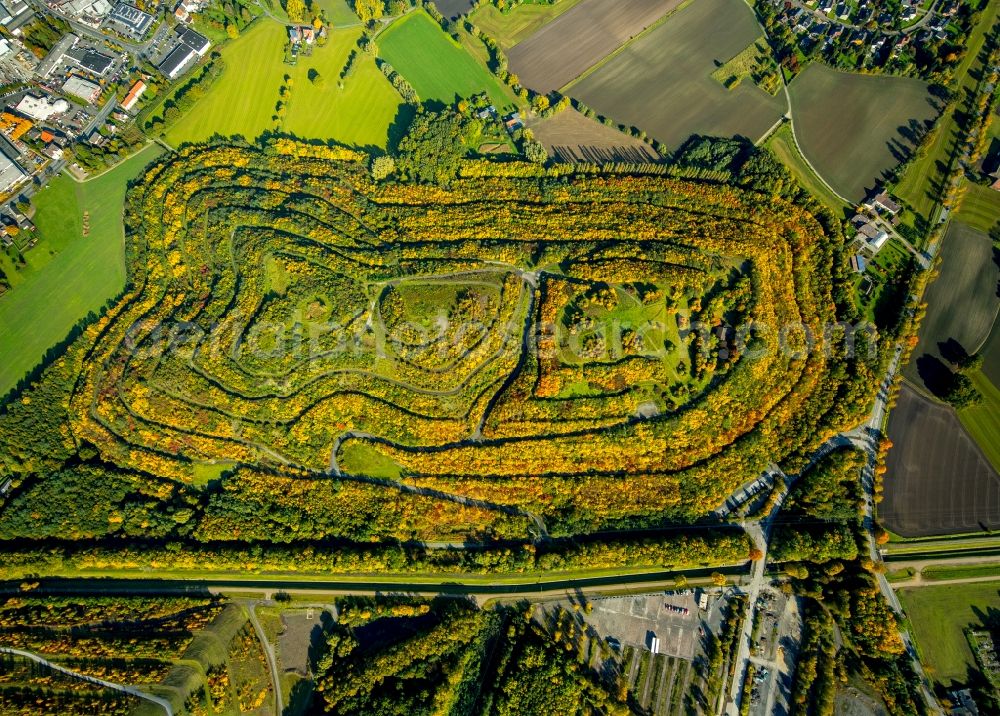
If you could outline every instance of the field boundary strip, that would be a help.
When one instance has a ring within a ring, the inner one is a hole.
[[[621,53],[627,48],[661,26],[678,12],[692,4],[695,0],[684,0],[680,4],[669,10],[661,17],[649,26],[624,43],[620,45],[566,84],[556,90],[559,94],[570,95],[570,89],[575,85],[598,70]]]

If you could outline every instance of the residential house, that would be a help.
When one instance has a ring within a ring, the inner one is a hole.
[[[884,245],[888,239],[888,233],[884,230],[871,223],[867,223],[859,229],[859,234],[865,237],[869,246],[877,253]]]
[[[869,209],[875,211],[883,211],[893,215],[897,214],[901,211],[901,207],[891,198],[887,192],[881,191],[868,200],[863,204]]]
[[[132,86],[121,103],[122,108],[127,111],[131,111],[148,87],[143,80],[138,80]]]
[[[524,126],[522,119],[518,112],[513,112],[504,118],[504,123],[508,132],[513,132],[520,129]]]

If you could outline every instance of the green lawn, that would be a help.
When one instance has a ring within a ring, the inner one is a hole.
[[[845,204],[832,192],[823,183],[802,157],[795,144],[788,126],[783,124],[768,140],[765,146],[771,150],[781,163],[787,167],[795,179],[808,191],[830,209],[839,217],[844,215],[849,207]]]
[[[540,3],[535,4],[527,3],[518,4],[507,13],[499,11],[493,3],[483,2],[478,9],[471,14],[470,19],[488,35],[494,39],[506,50],[532,35],[541,27],[578,4],[582,0],[560,0],[554,4]]]
[[[911,205],[919,213],[930,221],[935,202],[928,194],[929,184],[940,183],[943,176],[941,169],[948,166],[954,150],[957,130],[953,111],[947,111],[939,120],[937,133],[933,142],[925,155],[914,160],[895,189],[896,194]],[[961,86],[960,93],[975,86],[977,80],[969,76],[969,70],[977,60],[984,43],[986,34],[994,24],[1000,3],[992,2],[984,9],[981,18],[972,29],[966,44],[967,51],[955,71],[955,80]]]
[[[323,12],[328,22],[336,27],[353,26],[360,26],[360,20],[357,15],[353,12],[345,0],[316,0],[317,4]]]
[[[911,567],[906,567],[904,568],[889,570],[886,574],[887,580],[891,582],[902,581],[907,581],[911,579],[915,576],[915,569]]]
[[[167,131],[166,140],[175,146],[185,142],[203,141],[216,133],[254,138],[276,126],[273,117],[286,74],[291,78],[291,88],[283,130],[309,139],[332,139],[350,145],[386,147],[389,131],[401,108],[401,99],[375,65],[371,57],[364,54],[359,56],[354,74],[347,80],[342,91],[338,86],[339,76],[348,55],[360,35],[360,28],[333,30],[325,47],[314,47],[311,57],[300,56],[295,67],[283,62],[286,31],[283,26],[264,17],[239,38],[226,45],[222,51],[226,66],[222,76],[202,99]],[[309,69],[318,71],[323,81],[315,84],[308,80]]]
[[[504,108],[514,104],[513,95],[492,74],[440,28],[426,12],[419,10],[408,14],[396,21],[376,38],[381,54],[414,88],[422,101],[435,100],[450,104],[458,97],[469,97],[485,91],[497,108]]]
[[[1000,192],[985,186],[965,181],[966,193],[955,215],[957,219],[983,232],[987,232],[1000,222]]]
[[[899,596],[913,627],[913,631],[923,664],[927,667],[931,677],[946,686],[965,682],[968,667],[975,668],[975,661],[962,630],[967,627],[979,625],[981,621],[975,610],[984,613],[989,607],[995,610],[1000,600],[1000,585],[993,583],[971,583],[959,587],[945,585],[900,589]]]
[[[0,299],[0,323],[4,328],[0,351],[0,394],[6,393],[41,360],[47,350],[65,338],[74,325],[91,311],[97,311],[123,289],[125,276],[123,232],[121,216],[126,184],[162,151],[154,144],[110,171],[87,182],[78,183],[66,175],[59,176],[37,194],[35,222],[47,245],[61,249],[41,267],[25,272],[23,281]],[[90,235],[82,237],[82,218],[84,210],[89,212]]]
[[[16,287],[29,280],[32,275],[46,266],[73,238],[81,235],[81,217],[73,211],[63,212],[60,217],[65,225],[65,231],[48,231],[43,235],[39,232],[36,245],[23,253],[26,265],[18,268],[5,251],[0,251],[0,266],[12,287]],[[73,182],[57,182],[51,189],[52,193],[48,198],[52,204],[69,206],[76,202]],[[27,235],[21,233],[19,240]]]
[[[958,416],[963,425],[982,450],[995,469],[1000,473],[1000,389],[992,383],[982,371],[976,371],[970,377],[984,397],[983,402],[979,405],[959,411]]]
[[[1000,576],[1000,563],[992,563],[990,564],[943,565],[936,565],[927,567],[922,570],[923,579],[934,581]]]

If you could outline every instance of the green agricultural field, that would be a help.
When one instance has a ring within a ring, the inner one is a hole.
[[[560,0],[554,4],[540,3],[520,3],[508,12],[502,12],[491,3],[484,3],[470,16],[473,22],[502,46],[506,50],[532,35],[541,27],[578,4],[582,0]]]
[[[276,126],[273,117],[286,74],[291,81],[287,112],[282,129],[305,138],[332,139],[350,145],[386,147],[390,128],[400,111],[402,100],[377,68],[370,56],[362,54],[353,75],[346,82],[343,91],[338,88],[339,76],[348,55],[360,35],[360,28],[333,30],[325,47],[314,47],[311,56],[300,56],[295,67],[283,62],[286,37],[284,26],[264,18],[238,39],[226,45],[222,51],[226,69],[208,93],[191,110],[168,129],[165,139],[173,145],[204,140],[215,134],[244,136],[254,138]],[[322,81],[314,83],[308,79],[311,68],[318,71]]]
[[[435,100],[446,103],[454,103],[456,96],[466,97],[485,92],[499,109],[514,105],[513,95],[493,75],[447,35],[427,13],[422,10],[410,13],[396,21],[377,38],[380,53],[415,89],[421,100]]]
[[[0,344],[0,396],[12,389],[22,377],[36,366],[48,349],[64,339],[74,325],[92,311],[98,311],[123,289],[125,277],[121,212],[127,183],[161,152],[157,146],[151,146],[113,169],[86,182],[78,183],[66,175],[59,176],[35,196],[37,211],[34,220],[45,243],[62,248],[44,266],[25,274],[24,281],[0,299],[0,325],[4,326],[3,340]],[[82,219],[84,211],[89,212],[89,235],[82,237]],[[41,243],[31,251],[40,250]]]
[[[1000,599],[1000,585],[993,583],[972,583],[962,585],[960,589],[950,585],[945,585],[900,589],[899,597],[912,624],[914,636],[923,662],[928,668],[933,679],[946,686],[967,682],[967,669],[976,667],[974,658],[963,632],[964,628],[981,624],[981,614],[991,607],[995,609]]]
[[[912,206],[916,212],[930,220],[935,203],[934,195],[928,193],[934,184],[939,184],[944,179],[940,168],[949,166],[955,148],[957,128],[955,120],[955,110],[951,109],[941,117],[934,139],[925,155],[916,159],[908,168],[896,188],[896,194]],[[969,73],[974,63],[979,68],[979,56],[984,44],[987,31],[993,26],[1000,4],[993,2],[984,7],[981,19],[972,29],[966,43],[966,52],[955,71],[954,77],[956,82],[961,85],[960,95],[973,89],[978,81],[979,72]]]
[[[929,287],[925,299],[929,307],[919,332],[919,343],[914,353],[914,360],[903,370],[908,379],[918,384],[922,382],[930,388],[935,374],[935,362],[949,358],[943,355],[939,345],[951,340],[956,341],[968,353],[976,353],[988,338],[1000,305],[996,292],[998,269],[993,260],[992,241],[983,233],[954,220],[950,225],[943,241],[940,275]]]
[[[985,186],[966,181],[966,193],[955,216],[958,220],[980,231],[987,232],[1000,222],[1000,192]]]
[[[789,170],[797,181],[806,189],[839,216],[845,215],[849,207],[826,186],[804,160],[795,143],[788,125],[783,125],[768,139],[766,146]]]
[[[994,385],[982,371],[976,371],[970,377],[983,397],[983,402],[979,405],[961,410],[958,414],[963,425],[979,446],[996,470],[1000,474],[1000,388]]]
[[[789,86],[796,135],[803,153],[816,169],[837,192],[851,200],[859,200],[882,179],[884,174],[896,166],[912,145],[907,136],[912,128],[934,119],[937,113],[925,83],[919,80],[896,77],[863,75],[841,72],[814,62],[797,76]]]
[[[712,77],[718,63],[737,56],[760,36],[760,30],[753,13],[741,0],[700,0],[676,11],[664,21],[626,46],[568,87],[567,92],[603,115],[613,118],[617,122],[641,128],[674,150],[693,134],[726,136],[741,135],[756,141],[770,129],[785,111],[784,95],[771,96],[748,81],[730,90]]]

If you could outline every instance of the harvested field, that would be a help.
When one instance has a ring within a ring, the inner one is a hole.
[[[518,75],[523,85],[539,92],[548,93],[567,84],[654,23],[665,14],[680,5],[683,0],[618,0],[612,3],[605,0],[586,0],[551,22],[526,40],[513,47],[509,54],[509,63],[512,71]]]
[[[879,509],[879,517],[891,531],[906,537],[972,532],[1000,527],[1000,477],[990,465],[950,408],[935,403],[921,396],[911,387],[904,385],[897,406],[890,415],[888,435],[894,444],[888,455],[888,472],[885,478],[885,498]]]
[[[660,156],[646,143],[587,117],[572,109],[568,109],[530,126],[537,140],[544,145],[550,156],[566,162],[644,162],[660,160]]]
[[[741,135],[757,141],[785,112],[784,96],[772,96],[747,81],[730,91],[711,76],[717,67],[742,51],[759,37],[760,30],[751,10],[740,0],[701,0],[680,10],[661,25],[629,45],[600,67],[573,85],[568,91],[601,114],[626,124],[640,127],[672,149],[676,148],[692,134],[728,136]]]
[[[803,152],[816,169],[839,193],[852,200],[861,200],[870,189],[911,152],[914,129],[937,116],[938,109],[924,82],[910,78],[853,74],[837,71],[819,63],[812,63],[789,84],[796,134]]]
[[[926,295],[928,309],[919,334],[919,343],[914,353],[914,358],[903,372],[912,381],[921,383],[933,393],[938,394],[946,376],[947,363],[963,353],[976,353],[988,338],[1000,305],[997,290],[1000,269],[995,261],[992,243],[987,235],[958,222],[952,222],[945,237],[942,249],[943,257],[939,276],[930,286]]]

